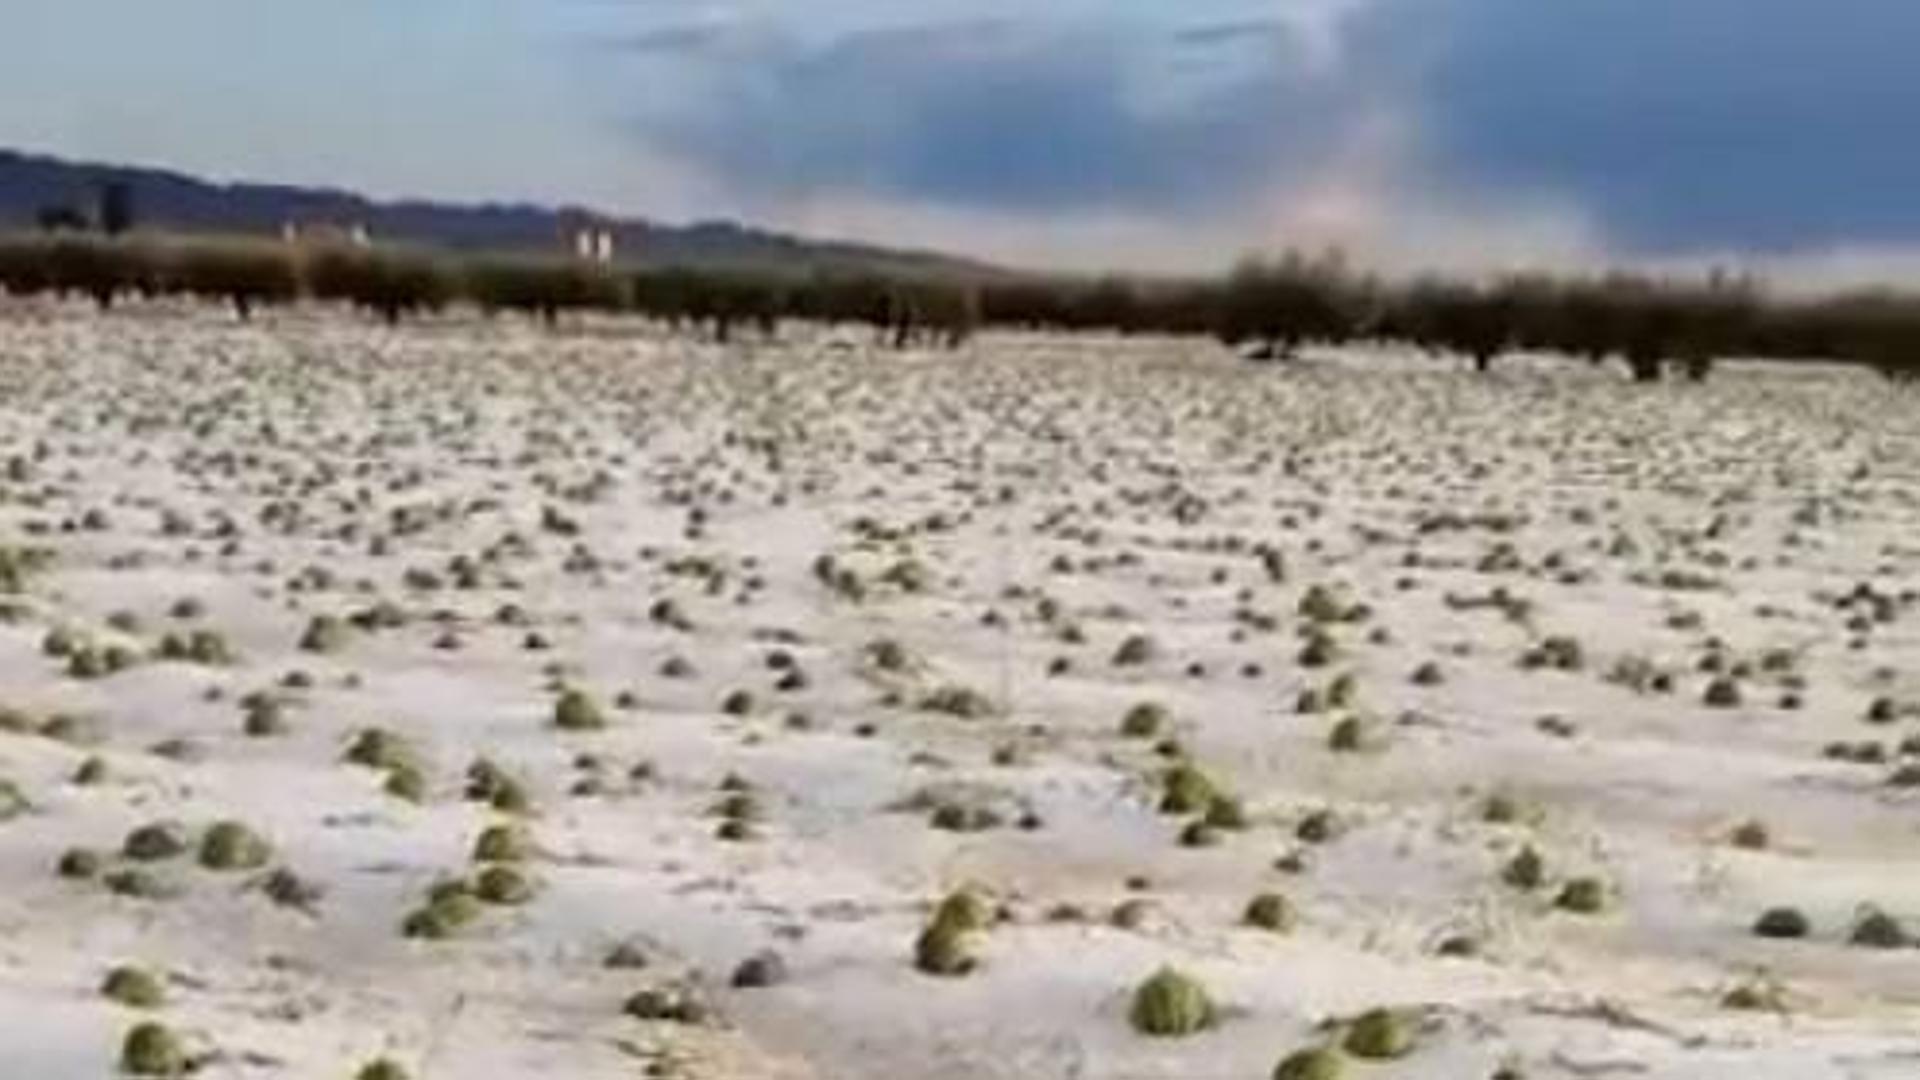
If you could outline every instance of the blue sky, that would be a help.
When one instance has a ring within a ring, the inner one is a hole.
[[[387,194],[574,200],[673,219],[729,215],[800,229],[951,246],[1023,261],[1185,267],[1223,263],[1248,248],[1337,243],[1383,265],[1734,260],[1764,265],[1899,264],[1920,247],[1920,145],[1906,125],[1920,110],[1920,76],[1906,55],[1920,39],[1920,3],[1903,0],[787,0],[9,0],[0,45],[0,143],[79,156],[167,164],[220,176],[335,183]]]

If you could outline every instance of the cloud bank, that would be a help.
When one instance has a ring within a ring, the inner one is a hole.
[[[673,70],[668,92],[622,118],[629,135],[660,153],[691,162],[755,205],[802,216],[823,206],[869,208],[867,218],[972,221],[985,233],[1134,234],[1143,248],[1158,231],[1176,262],[1198,243],[1340,242],[1394,262],[1525,261],[1784,259],[1920,247],[1920,142],[1901,137],[1902,120],[1920,110],[1920,85],[1905,54],[1920,37],[1920,6],[1892,0],[1667,0],[1655,5],[1595,0],[1352,0],[1259,14],[1247,10],[1086,18],[1004,12],[802,36],[777,19],[744,16],[657,38],[629,55],[634,66]]]

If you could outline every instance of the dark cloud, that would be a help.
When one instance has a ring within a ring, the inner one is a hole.
[[[1244,49],[1188,86],[1177,85],[1193,73],[1175,70],[1173,40],[1129,28],[996,23],[927,25],[850,34],[816,47],[761,34],[698,73],[703,92],[638,124],[645,137],[705,164],[742,188],[785,195],[828,190],[906,197],[968,208],[1040,212],[1115,208],[1154,213],[1180,212],[1227,203],[1323,158],[1342,130],[1342,89],[1310,68],[1296,42],[1270,26],[1251,57]]]
[[[1920,74],[1911,55],[1920,38],[1920,4],[1907,0],[1385,0],[1354,25],[1353,54],[1396,83],[1431,151],[1435,173],[1479,198],[1517,192],[1564,197],[1596,218],[1610,241],[1627,250],[1665,254],[1711,249],[1784,252],[1851,242],[1893,244],[1920,241],[1920,144],[1907,133],[1920,108]]]
[[[1332,32],[1334,63],[1308,49],[1291,24],[1199,6],[1189,21],[1070,23],[1038,13],[1027,21],[925,22],[814,38],[766,24],[674,28],[637,41],[635,66],[652,72],[634,128],[653,143],[709,167],[735,189],[766,195],[855,194],[1043,216],[1069,210],[1116,210],[1163,222],[1221,210],[1324,169],[1381,101],[1405,117],[1414,145],[1389,187],[1424,211],[1453,206],[1481,214],[1504,203],[1564,202],[1597,224],[1603,241],[1625,254],[1784,253],[1850,244],[1909,245],[1920,241],[1920,142],[1906,133],[1920,109],[1920,73],[1909,57],[1920,41],[1920,0],[1366,0]]]

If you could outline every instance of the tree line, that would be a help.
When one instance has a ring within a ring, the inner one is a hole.
[[[0,289],[11,295],[84,295],[105,309],[128,297],[189,296],[229,305],[239,318],[301,300],[347,304],[391,323],[465,304],[490,315],[517,314],[552,324],[583,312],[631,312],[726,341],[742,334],[774,335],[784,321],[866,325],[887,344],[958,346],[981,327],[1217,337],[1254,360],[1287,360],[1304,348],[1369,341],[1404,343],[1438,354],[1466,357],[1482,372],[1512,351],[1551,352],[1601,363],[1617,359],[1637,381],[1657,381],[1669,373],[1704,380],[1719,360],[1743,357],[1818,358],[1863,364],[1896,379],[1920,378],[1920,297],[1879,290],[1808,298],[1772,298],[1754,281],[1717,274],[1701,278],[1521,275],[1480,281],[1439,277],[1392,283],[1350,271],[1339,258],[1290,256],[1247,262],[1215,279],[1171,280],[1120,277],[951,276],[678,267],[617,268],[569,260],[517,258],[450,259],[425,251],[58,233],[0,238]]]

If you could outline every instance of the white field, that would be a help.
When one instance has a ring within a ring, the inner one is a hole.
[[[1403,1009],[1420,1030],[1410,1055],[1346,1069],[1363,1080],[1597,1077],[1882,1080],[1920,1076],[1920,951],[1849,943],[1869,906],[1920,932],[1920,789],[1892,783],[1920,719],[1920,396],[1852,371],[1751,365],[1699,386],[1642,387],[1576,364],[1510,361],[1486,379],[1429,358],[1348,354],[1289,368],[1251,367],[1204,343],[987,338],[957,355],[878,352],[850,333],[720,349],[631,324],[552,334],[517,323],[447,322],[396,331],[309,312],[240,327],[218,311],[114,314],[12,308],[0,324],[0,545],[51,549],[0,621],[0,774],[25,802],[0,828],[0,1075],[21,1080],[95,1080],[115,1074],[123,1035],[143,1018],[166,1024],[213,1077],[347,1078],[381,1054],[432,1080],[667,1076],[721,1080],[1264,1080],[1284,1054],[1341,1036],[1339,1022],[1376,1005]],[[482,754],[525,782],[535,895],[430,942],[400,933],[434,881],[474,872],[474,838],[502,815],[462,796],[467,765]],[[1157,701],[1186,756],[1244,803],[1247,825],[1183,847],[1184,818],[1156,811],[1166,748],[1119,732],[1125,712]],[[939,897],[970,884],[1004,908],[959,979],[917,972],[913,944]],[[1186,1038],[1146,1038],[1127,1023],[1132,988],[1165,964],[1199,978],[1219,1008],[1212,1028]],[[427,779],[419,803],[384,793],[382,772],[342,760],[356,732],[378,725],[403,738]],[[272,843],[268,866],[220,873],[196,862],[200,833],[233,818]],[[1317,583],[1365,617],[1333,625],[1330,664],[1304,667],[1302,597]],[[713,1012],[704,1024],[643,1021],[621,1011],[638,989],[689,984]],[[123,672],[81,679],[42,648],[51,630],[140,658]],[[130,962],[164,977],[166,1004],[144,1013],[101,996],[105,973]],[[406,619],[302,651],[310,620],[388,604]],[[156,821],[181,827],[186,853],[144,865],[121,858],[123,837]],[[747,780],[762,812],[746,841],[716,836],[728,774]],[[214,665],[151,658],[164,635],[219,632],[235,657]],[[608,721],[599,732],[555,729],[558,686],[588,691]],[[1299,915],[1291,934],[1242,926],[1248,900],[1282,892]],[[307,911],[274,903],[259,886],[274,866],[325,890]],[[285,731],[249,737],[240,700],[253,691],[283,698]],[[734,966],[765,948],[786,960],[778,986],[733,990]],[[936,803],[997,811],[999,826],[961,833],[931,826]],[[1762,940],[1752,924],[1777,905],[1805,912],[1805,940]],[[921,707],[941,688],[970,687],[993,708],[969,719]],[[1554,898],[1576,876],[1605,884],[1600,913],[1559,911]],[[1545,860],[1536,890],[1505,883],[1501,868],[1528,844]],[[1352,704],[1302,714],[1298,698],[1352,674]],[[1552,637],[1579,643],[1573,671],[1522,663]],[[866,584],[861,600],[824,585],[814,563],[827,554]],[[104,879],[138,865],[160,896],[116,896]],[[62,878],[63,851],[97,850],[101,877]],[[1334,752],[1329,733],[1348,715],[1364,721],[1359,752]],[[1716,661],[1739,689],[1731,708],[1704,703]],[[1622,685],[1621,665],[1670,674],[1671,692]],[[1882,762],[1831,760],[1831,742],[1881,744]],[[880,671],[867,648],[885,638],[905,647],[902,670]],[[1325,809],[1336,825],[1320,844],[1296,839],[1300,821]],[[1154,644],[1144,664],[1112,662],[1130,635]],[[638,946],[644,970],[605,966],[617,944]],[[1747,820],[1767,827],[1764,848],[1730,841]],[[1511,799],[1514,821],[1484,821],[1490,794]],[[806,685],[777,689],[784,650]],[[1261,544],[1284,554],[1282,581],[1254,553]],[[649,617],[667,598],[683,627]],[[105,778],[71,779],[95,755]],[[1763,1008],[1727,1008],[1738,987]]]

